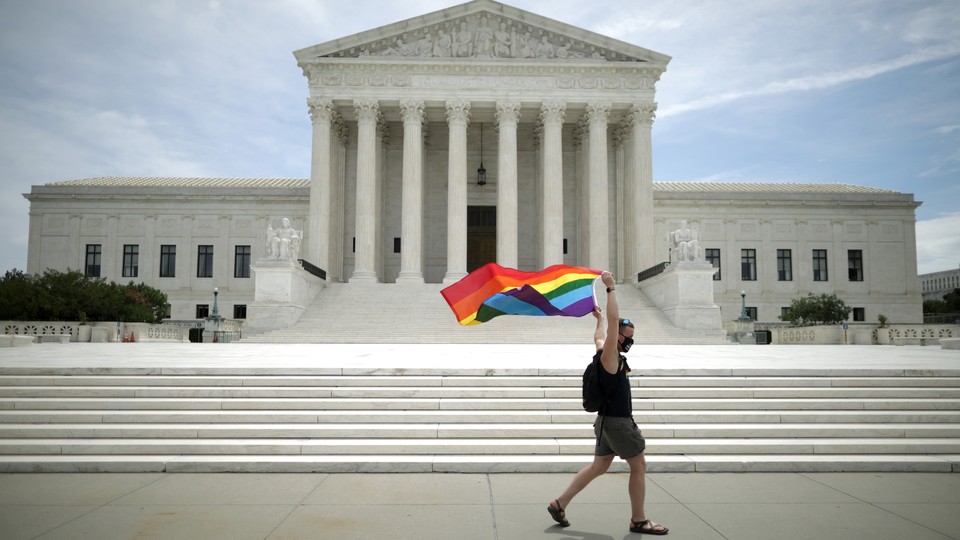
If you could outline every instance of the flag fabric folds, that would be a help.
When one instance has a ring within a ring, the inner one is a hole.
[[[565,316],[580,317],[592,312],[596,305],[593,284],[602,271],[592,269],[565,265],[554,265],[537,272],[525,272],[503,267],[494,263],[488,263],[441,291],[461,325],[473,325],[483,323],[501,315]]]

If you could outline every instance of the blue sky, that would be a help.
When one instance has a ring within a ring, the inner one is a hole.
[[[654,127],[654,178],[658,181],[776,181],[853,183],[911,193],[924,204],[917,210],[918,260],[921,274],[960,266],[960,77],[960,2],[953,0],[606,0],[517,0],[509,4],[674,57],[657,87],[658,114]],[[28,203],[20,196],[36,184],[99,176],[309,177],[311,127],[305,105],[307,85],[291,51],[455,5],[441,0],[270,0],[149,0],[10,0],[0,3],[0,191],[0,271],[26,267]]]

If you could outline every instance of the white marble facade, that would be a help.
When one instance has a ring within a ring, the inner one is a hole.
[[[254,303],[253,279],[236,270],[237,247],[250,246],[250,262],[268,256],[266,232],[286,219],[302,239],[300,257],[324,269],[330,282],[442,283],[461,278],[477,260],[472,251],[486,244],[501,264],[531,271],[557,262],[612,269],[623,281],[634,282],[639,271],[669,259],[669,235],[685,220],[697,233],[700,251],[720,249],[722,280],[714,282],[714,294],[726,320],[739,315],[741,289],[763,321],[774,321],[792,297],[809,292],[838,291],[850,305],[864,308],[869,323],[880,313],[904,313],[902,323],[921,318],[917,282],[913,195],[847,185],[653,183],[651,139],[656,110],[655,86],[670,57],[489,0],[478,0],[294,52],[308,83],[306,111],[312,124],[312,158],[310,179],[101,178],[34,186],[30,194],[30,239],[27,271],[84,267],[86,245],[101,245],[102,276],[118,281],[129,280],[123,274],[124,246],[138,245],[138,279],[169,293],[174,319],[193,318],[196,303],[211,302],[214,284],[220,288],[221,312],[230,317],[229,304]],[[827,250],[828,281],[814,281],[809,269],[811,249]],[[467,223],[471,208],[496,208],[496,220],[479,233]],[[160,246],[177,246],[175,276],[160,277]],[[741,249],[756,249],[756,280],[740,280]],[[213,246],[213,276],[198,278],[198,246]],[[847,251],[861,250],[863,281],[847,281]],[[778,280],[777,250],[792,250],[792,280]],[[487,185],[476,185],[476,171],[481,162],[487,170]]]

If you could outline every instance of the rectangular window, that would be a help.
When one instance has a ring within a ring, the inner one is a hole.
[[[863,281],[863,267],[862,250],[848,250],[848,277],[849,281],[854,281],[856,282]]]
[[[569,239],[565,238],[563,240],[563,253],[564,255],[568,254],[568,240]]]
[[[176,271],[176,245],[161,245],[159,277],[175,277]]]
[[[209,316],[209,304],[197,304],[196,307],[196,318],[200,319],[205,318]]]
[[[781,311],[780,320],[784,320],[788,313],[790,309],[789,307],[781,307]]]
[[[250,278],[251,246],[245,245],[238,245],[235,249],[235,261],[234,278]]]
[[[813,281],[828,281],[827,250],[815,249],[813,251]]]
[[[247,306],[242,304],[235,304],[233,311],[233,319],[246,319],[246,314]]]
[[[87,244],[86,249],[85,273],[87,276],[100,277],[101,273],[101,244]]]
[[[720,249],[711,248],[707,248],[705,251],[705,257],[707,261],[711,263],[713,267],[717,269],[713,276],[714,281],[721,281],[721,260]]]
[[[792,252],[788,249],[777,249],[777,263],[778,281],[792,281]]]
[[[854,307],[852,312],[853,316],[853,322],[865,322],[865,308],[861,307]]]
[[[198,248],[197,277],[206,278],[210,278],[213,274],[213,245],[200,245]]]
[[[758,317],[758,308],[756,307],[751,307],[747,306],[746,309],[746,313],[749,318],[754,321],[757,321]]]
[[[122,277],[138,277],[138,267],[139,245],[124,245],[123,250],[123,262]]]
[[[756,249],[741,249],[741,281],[757,281]]]
[[[394,241],[393,252],[396,253],[401,253],[401,238],[397,237],[394,237]]]

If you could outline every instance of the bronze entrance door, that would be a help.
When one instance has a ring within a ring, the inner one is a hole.
[[[496,262],[496,206],[468,206],[467,243],[467,271],[470,272],[489,262]]]

